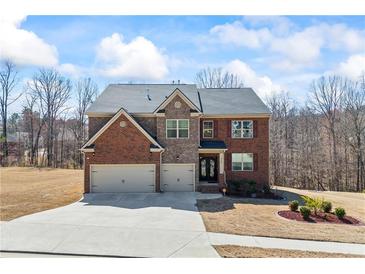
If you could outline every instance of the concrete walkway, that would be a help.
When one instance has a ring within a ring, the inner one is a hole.
[[[230,234],[208,232],[208,238],[209,242],[213,245],[233,245],[253,247],[268,248],[284,249],[293,250],[312,251],[317,252],[340,253],[359,255],[365,255],[365,244],[354,244],[348,243],[330,242],[320,241],[300,240],[286,239],[265,237],[249,236],[234,235]]]

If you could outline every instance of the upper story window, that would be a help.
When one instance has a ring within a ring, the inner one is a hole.
[[[253,153],[232,153],[232,170],[235,171],[253,171]]]
[[[214,132],[213,134],[214,130],[214,125],[213,121],[203,121],[203,138],[213,138]]]
[[[189,120],[187,119],[166,119],[166,138],[188,138],[189,134]]]
[[[251,120],[234,120],[233,119],[231,129],[232,127],[232,138],[253,138],[253,121]]]

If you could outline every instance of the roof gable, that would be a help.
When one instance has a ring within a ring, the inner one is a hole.
[[[191,109],[195,110],[200,113],[201,112],[199,108],[179,89],[177,87],[159,106],[155,109],[153,113],[155,114],[162,110],[177,96],[179,96]]]
[[[96,133],[82,146],[81,150],[83,151],[87,151],[90,147],[97,139],[103,132],[105,132],[122,114],[149,140],[153,145],[159,149],[163,150],[162,146],[137,122],[129,115],[127,111],[122,108]]]

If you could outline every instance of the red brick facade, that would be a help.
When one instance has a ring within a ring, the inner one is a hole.
[[[189,106],[183,102],[182,98],[176,97],[165,107],[165,116],[139,117],[135,118],[147,131],[156,136],[158,141],[166,149],[161,158],[160,152],[150,152],[151,141],[134,125],[123,114],[102,134],[95,141],[95,152],[85,152],[85,193],[90,191],[90,164],[156,164],[156,191],[160,191],[160,162],[165,163],[195,163],[196,171],[196,186],[199,190],[199,157],[209,155],[205,153],[198,153],[200,139],[203,140],[203,121],[209,120],[214,122],[214,137],[206,140],[219,140],[225,142],[227,149],[224,153],[224,174],[219,173],[219,153],[209,153],[217,158],[218,183],[221,188],[225,181],[244,179],[255,180],[259,187],[269,183],[269,118],[208,118],[191,115]],[[166,122],[168,118],[176,119],[181,118],[189,119],[189,139],[166,139]],[[253,138],[247,139],[237,139],[231,138],[231,120],[253,120]],[[232,171],[232,153],[254,153],[254,171]],[[109,121],[110,117],[89,117],[89,139],[101,128]],[[180,101],[183,105],[178,109],[174,108],[175,101]],[[123,120],[127,123],[127,127],[121,128],[119,123]]]
[[[224,141],[228,149],[225,153],[225,160],[224,158],[225,165],[226,181],[241,179],[250,179],[255,180],[258,185],[269,184],[269,118],[226,118],[212,119],[201,117],[201,137],[203,140],[203,120],[213,120],[214,124],[214,137],[206,140],[220,140]],[[231,138],[231,120],[243,120],[245,119],[254,121],[253,134],[253,138],[247,139],[237,139]],[[254,153],[254,171],[232,171],[231,158],[232,153]]]
[[[89,138],[90,138],[98,132],[111,118],[112,117],[89,117],[88,122],[88,134]]]
[[[89,152],[85,153],[85,172],[84,181],[85,193],[90,192],[90,164],[156,164],[156,191],[159,191],[160,185],[160,152],[150,152],[150,147],[151,143],[143,133],[122,114],[115,122],[110,125],[110,127],[99,136],[94,143],[95,145],[95,152]],[[120,127],[120,121],[126,121],[126,127]]]

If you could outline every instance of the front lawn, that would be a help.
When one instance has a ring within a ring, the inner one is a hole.
[[[204,221],[207,231],[234,234],[298,239],[330,241],[356,243],[365,243],[365,226],[357,226],[341,224],[315,223],[308,223],[289,220],[278,216],[277,212],[281,210],[287,210],[289,200],[297,200],[301,200],[298,194],[302,195],[315,196],[317,195],[326,199],[332,201],[334,207],[344,207],[348,214],[364,222],[365,220],[365,195],[360,193],[315,192],[288,188],[278,188],[278,192],[283,196],[287,197],[287,200],[276,200],[245,198],[231,198],[227,197],[211,200],[198,200],[198,207]]]
[[[66,205],[76,201],[82,197],[83,189],[83,170],[61,169],[52,169],[44,168],[40,169],[34,168],[10,167],[8,168],[0,168],[0,221],[7,221],[22,216]]]
[[[228,258],[355,258],[365,258],[365,256],[348,254],[334,253],[316,252],[295,250],[277,249],[267,248],[249,247],[230,245],[222,245],[218,246],[213,246],[217,251],[221,257]]]

